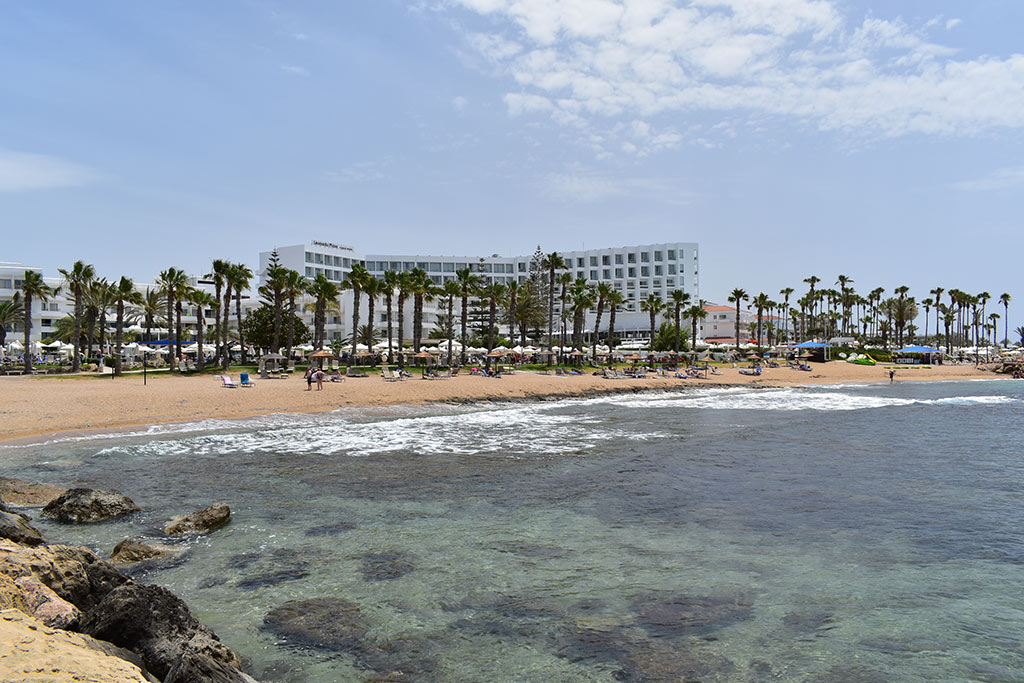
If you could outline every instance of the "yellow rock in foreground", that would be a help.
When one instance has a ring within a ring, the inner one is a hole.
[[[113,645],[80,634],[49,628],[37,620],[17,610],[0,611],[0,680],[12,683],[57,683],[86,681],[92,683],[150,683],[157,680],[132,663],[121,658],[135,656]]]

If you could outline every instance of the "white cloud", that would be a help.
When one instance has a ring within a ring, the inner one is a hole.
[[[298,41],[305,41],[308,39],[308,35],[304,33],[296,33],[292,34],[293,39],[294,39]]]
[[[12,151],[0,149],[0,192],[15,192],[87,185],[99,177],[95,171],[87,167],[52,156]]]
[[[945,25],[946,29],[950,30],[961,24],[963,22],[959,18],[955,18],[947,21]]]
[[[488,16],[492,31],[467,33],[467,43],[498,68],[494,73],[511,80],[505,100],[510,116],[545,114],[557,122],[604,136],[623,119],[652,122],[659,116],[685,117],[695,112],[784,117],[824,131],[839,131],[859,139],[878,139],[913,134],[973,136],[998,128],[1024,128],[1024,55],[960,57],[957,49],[931,41],[928,31],[942,28],[941,17],[916,28],[897,18],[864,17],[856,20],[839,0],[449,0],[468,10]],[[607,139],[608,149],[624,149],[636,139]],[[945,20],[947,30],[957,26],[958,19]]]
[[[614,177],[591,170],[579,165],[572,165],[563,172],[549,173],[542,177],[538,184],[541,194],[555,200],[585,203],[592,203],[622,197],[640,198],[649,201],[680,205],[690,204],[695,194],[685,188],[683,181],[676,179]],[[625,143],[622,148],[629,148],[632,143]]]
[[[1024,166],[999,169],[985,176],[975,179],[957,182],[951,186],[955,189],[965,191],[988,191],[1024,187]]]
[[[460,113],[464,111],[468,103],[467,98],[461,96],[457,96],[452,99],[452,106],[455,111]]]
[[[325,171],[323,175],[325,179],[331,182],[343,184],[370,182],[384,179],[385,175],[380,165],[375,162],[359,162],[339,171]]]
[[[281,65],[281,70],[287,74],[299,76],[304,77],[308,77],[312,74],[305,68],[300,66],[290,65]]]

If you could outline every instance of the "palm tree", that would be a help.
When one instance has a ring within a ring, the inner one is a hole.
[[[108,311],[115,305],[115,296],[113,290],[114,285],[105,279],[101,278],[92,282],[87,290],[87,299],[90,309],[94,310],[98,327],[98,334],[99,352],[101,356],[107,355],[106,342],[106,323]],[[90,353],[92,339],[90,334]]]
[[[8,332],[8,326],[13,331],[14,326],[22,322],[23,316],[20,298],[20,292],[16,292],[11,300],[0,302],[0,348],[6,343],[6,336]]]
[[[296,302],[298,297],[304,295],[308,288],[310,282],[297,271],[292,269],[285,269],[282,281],[282,297],[287,300],[289,313],[288,322],[288,330],[286,348],[286,356],[290,361],[294,342],[294,336],[297,307]]]
[[[697,339],[698,321],[706,318],[707,312],[704,308],[702,300],[699,304],[691,306],[687,311],[687,315],[690,319],[691,323],[692,341],[692,350],[696,351]]]
[[[313,297],[314,325],[314,343],[316,350],[321,350],[325,343],[325,330],[327,310],[332,305],[337,309],[337,299],[341,292],[341,288],[322,273],[319,273],[307,289],[307,293]]]
[[[764,292],[760,293],[753,299],[752,304],[755,307],[757,316],[757,345],[760,349],[762,336],[763,318],[764,313],[771,302],[768,296]]]
[[[399,357],[398,362],[400,367],[404,366],[404,354],[403,347],[405,335],[405,304],[407,297],[413,286],[413,279],[410,272],[400,272],[397,277],[397,285],[398,291],[397,298],[398,320],[398,337]],[[463,335],[465,335],[465,306],[463,309]]]
[[[80,345],[83,310],[83,301],[84,289],[95,276],[95,267],[80,260],[75,262],[70,270],[59,269],[60,274],[64,277],[64,285],[70,290],[74,297],[74,334],[72,341],[74,347],[72,365],[72,372],[78,372],[80,368]]]
[[[613,361],[613,356],[615,340],[615,323],[617,308],[625,303],[625,296],[619,291],[613,289],[607,296],[607,301],[609,308],[609,330],[608,335],[609,357],[609,366]]]
[[[46,285],[41,274],[35,271],[26,270],[24,274],[21,290],[23,304],[24,354],[24,374],[32,374],[32,356],[30,339],[32,324],[32,315],[31,311],[33,296],[41,302],[45,302],[58,291]]]
[[[673,350],[677,354],[679,353],[680,343],[681,321],[681,310],[689,304],[691,298],[689,294],[679,289],[670,292],[671,304],[674,313],[675,333],[674,346]]]
[[[997,324],[998,320],[1001,316],[994,312],[989,314],[988,318],[991,322],[992,336],[992,346],[998,346],[997,340],[995,338],[997,331]]]
[[[594,288],[588,284],[586,278],[579,278],[573,283],[571,291],[571,307],[573,314],[573,334],[572,343],[574,351],[582,352],[582,342],[586,312],[595,304]]]
[[[122,364],[121,353],[123,342],[123,334],[125,319],[126,305],[133,307],[142,305],[144,300],[142,294],[135,289],[133,281],[129,278],[122,276],[113,288],[116,310],[114,368],[114,374],[118,376],[122,375]],[[128,309],[130,315],[132,309]]]
[[[509,327],[509,339],[513,344],[516,337],[515,330],[516,319],[515,318],[515,312],[520,289],[519,282],[512,280],[506,284],[507,316],[507,320]]]
[[[573,278],[570,272],[560,273],[556,280],[560,286],[560,316],[562,323],[559,336],[560,342],[560,351],[559,362],[565,362],[560,356],[564,353],[565,341],[565,322],[568,318],[569,312],[566,304],[569,296],[569,287],[573,282]]]
[[[220,259],[214,259],[212,263],[212,268],[210,273],[203,276],[212,280],[215,288],[215,303],[214,307],[215,317],[215,327],[214,331],[215,339],[215,365],[219,364],[221,359],[221,354],[223,350],[222,339],[222,293],[225,282],[225,272],[230,263]]]
[[[145,336],[147,341],[152,341],[152,336],[151,330],[153,326],[162,320],[162,316],[164,309],[166,303],[160,289],[156,288],[150,288],[141,296],[141,300],[136,306],[135,315],[143,320],[145,327]]]
[[[254,275],[252,270],[245,263],[238,263],[228,267],[226,278],[228,293],[234,290],[236,319],[239,343],[241,350],[241,361],[244,365],[247,361],[247,351],[242,324],[241,303],[242,293],[249,290],[251,279]],[[227,334],[227,310],[225,310],[225,323],[222,332],[225,336],[224,370],[228,368],[230,361],[230,355],[226,342]]]
[[[597,347],[599,339],[599,334],[604,308],[611,292],[615,290],[609,282],[599,282],[596,287],[597,303],[596,316],[592,346],[592,360],[596,365],[597,353]]]
[[[654,366],[654,344],[656,332],[656,320],[657,316],[664,308],[664,303],[660,296],[653,294],[649,294],[648,297],[640,302],[641,311],[649,313],[650,327],[650,350],[651,356],[650,361],[652,369]]]
[[[363,265],[356,263],[352,267],[343,287],[352,290],[353,294],[352,348],[348,363],[349,367],[353,365],[357,348],[360,313],[360,307],[361,291],[363,286],[367,279],[371,276]]]
[[[413,314],[413,347],[414,353],[419,353],[423,334],[424,303],[433,299],[438,290],[434,285],[428,274],[422,268],[414,268],[410,273],[412,286],[410,292],[413,296],[414,303]]]
[[[941,305],[941,297],[945,290],[943,287],[936,287],[928,292],[934,296],[933,302],[936,307],[937,316],[936,319],[936,337],[940,337],[940,329],[939,325],[940,323],[938,306]]]
[[[497,322],[497,304],[505,296],[505,285],[494,283],[481,288],[480,296],[488,301],[488,354],[495,348],[495,334]],[[487,362],[489,368],[491,360],[488,355]]]
[[[217,300],[207,292],[197,288],[188,290],[187,297],[188,302],[196,307],[197,329],[197,343],[198,349],[197,358],[198,368],[201,373],[204,369],[205,364],[204,343],[204,337],[206,328],[206,324],[204,316],[204,308],[216,306]]]
[[[1019,343],[1024,346],[1024,326],[1018,326],[1015,330],[1015,334],[1018,334],[1019,338]]]
[[[921,304],[924,308],[926,312],[925,339],[927,337],[929,326],[929,315],[931,307],[934,306],[935,301],[930,298],[925,298],[921,300]]]
[[[810,304],[810,309],[809,314],[812,320],[812,322],[815,314],[814,309],[814,303],[816,302],[815,293],[815,285],[822,280],[818,277],[812,275],[802,281],[810,286],[809,287],[808,296]]]
[[[845,275],[841,274],[837,277],[836,284],[840,286],[841,301],[843,308],[843,321],[842,334],[846,335],[847,327],[848,310],[846,298],[848,285],[853,283],[855,281]]]
[[[474,294],[480,283],[480,278],[468,268],[456,270],[456,282],[460,284],[461,304],[461,335],[460,340],[462,347],[460,354],[460,365],[464,365],[466,361],[467,331],[468,313],[468,302],[470,297]]]
[[[398,285],[398,272],[391,270],[385,271],[382,283],[382,292],[385,302],[387,322],[388,362],[393,364],[394,360],[393,335],[393,307],[395,292]]]
[[[376,327],[375,312],[376,300],[378,296],[384,293],[385,285],[383,280],[371,275],[363,284],[363,292],[368,298],[367,316],[369,328],[375,331]],[[372,346],[372,343],[367,343],[368,347]]]
[[[736,351],[739,352],[740,338],[740,311],[741,303],[749,299],[749,296],[743,288],[735,288],[730,294],[728,298],[728,302],[735,302],[736,306],[735,332],[736,336]],[[812,276],[812,278],[808,278],[805,282],[809,280],[819,281],[818,278]],[[814,284],[812,281],[811,285],[812,293]],[[813,303],[812,305],[812,317],[813,315]]]
[[[443,293],[447,300],[447,315],[446,334],[448,342],[447,347],[447,355],[449,369],[453,364],[453,357],[452,352],[454,332],[454,320],[453,316],[454,300],[462,293],[462,285],[456,280],[447,280],[443,286]]]
[[[265,302],[273,307],[274,315],[274,320],[271,353],[279,353],[281,344],[281,333],[286,284],[288,277],[288,269],[280,265],[276,250],[271,252],[269,263],[264,273],[265,284],[259,288],[259,292],[264,298]]]
[[[181,341],[180,314],[178,318],[177,332],[174,336],[173,347],[171,340],[171,330],[175,317],[175,310],[180,310],[180,304],[177,299],[188,285],[187,278],[185,271],[172,267],[161,272],[156,282],[161,286],[162,294],[166,303],[166,316],[168,332],[168,361],[171,372],[175,370],[180,351]]]
[[[548,342],[549,352],[553,352],[554,301],[554,295],[556,280],[556,270],[565,269],[567,266],[566,262],[562,256],[556,252],[552,252],[544,257],[543,265],[549,270],[548,312]],[[551,356],[549,356],[549,365],[551,362]]]
[[[999,298],[999,303],[1004,306],[1004,348],[1007,348],[1009,342],[1008,335],[1008,324],[1009,320],[1008,315],[1008,306],[1012,298],[1009,293],[1002,293]]]
[[[789,315],[789,297],[795,292],[794,288],[790,287],[786,287],[779,292],[784,298],[784,307],[783,318],[788,321]]]

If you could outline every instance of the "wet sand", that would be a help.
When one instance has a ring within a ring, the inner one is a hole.
[[[857,382],[889,382],[888,371],[883,366],[867,367],[839,361],[813,365],[810,373],[784,367],[765,370],[761,377],[747,376],[728,366],[706,379],[649,378],[612,380],[590,375],[560,376],[520,372],[497,379],[467,375],[445,380],[407,379],[401,382],[384,382],[378,375],[335,383],[325,382],[322,391],[306,391],[305,381],[298,375],[282,380],[256,380],[256,387],[228,389],[212,376],[174,376],[151,373],[145,386],[141,374],[121,377],[0,377],[0,442],[38,439],[66,433],[110,431],[148,425],[213,418],[241,418],[274,413],[331,411],[341,408],[453,402],[467,402],[582,397],[601,393],[651,390],[679,390],[702,386],[755,386],[770,387]],[[991,379],[999,376],[972,366],[933,366],[929,369],[899,368],[895,381]]]

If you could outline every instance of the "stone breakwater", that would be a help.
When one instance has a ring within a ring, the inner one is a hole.
[[[162,587],[138,583],[87,548],[47,543],[24,515],[0,503],[0,638],[0,680],[36,680],[45,671],[47,681],[162,681],[166,683],[252,683],[254,679],[241,671],[241,658],[221,642],[216,634],[193,617],[184,601]],[[202,522],[223,523],[227,508],[216,507],[213,521],[209,512],[188,530],[201,531]],[[95,510],[96,496],[72,489],[77,498],[86,497],[89,508]]]

